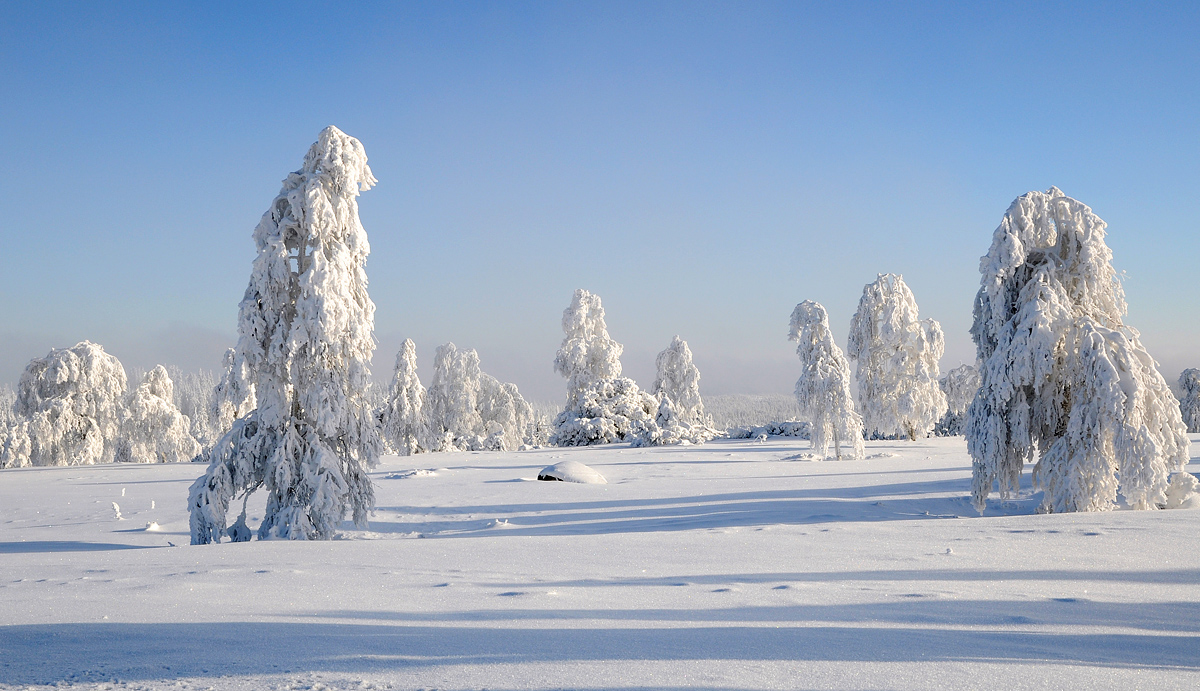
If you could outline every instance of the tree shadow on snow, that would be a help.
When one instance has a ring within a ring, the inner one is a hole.
[[[97,543],[77,541],[25,541],[21,542],[0,542],[0,554],[37,553],[72,552],[79,552],[158,548],[159,546],[153,546],[107,543]],[[144,529],[140,529],[135,532],[144,532]]]

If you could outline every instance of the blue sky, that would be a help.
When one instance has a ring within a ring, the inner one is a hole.
[[[1197,280],[1200,171],[1200,10],[1189,4],[1143,8],[1113,4],[595,3],[264,4],[0,4],[0,122],[8,135],[0,161],[0,381],[15,382],[27,359],[86,338],[99,342],[131,368],[163,363],[214,368],[236,333],[236,307],[247,282],[257,220],[323,126],[334,124],[363,142],[379,184],[359,200],[373,251],[368,266],[380,345],[374,369],[386,377],[402,338],[413,337],[424,369],[438,343],[478,349],[484,369],[539,399],[560,398],[564,385],[551,369],[563,309],[577,286],[602,295],[612,336],[626,346],[625,370],[646,385],[653,378],[653,357],[676,333],[691,343],[707,393],[789,392],[799,370],[785,331],[792,306],[807,298],[824,303],[841,344],[864,284],[881,272],[903,273],[926,316],[940,320],[947,334],[946,368],[975,357],[968,330],[979,262],[1009,202],[1026,191],[1057,185],[1106,219],[1116,267],[1125,272],[1130,322],[1172,381],[1183,367],[1200,366]]]

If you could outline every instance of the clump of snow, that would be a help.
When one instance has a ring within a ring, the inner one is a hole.
[[[965,364],[948,371],[939,381],[939,385],[946,397],[947,410],[935,427],[935,434],[942,436],[955,436],[962,435],[965,429],[966,411],[979,389],[980,381],[978,369],[972,365]]]
[[[661,404],[653,396],[639,389],[634,381],[620,376],[622,346],[609,337],[600,298],[583,289],[577,289],[574,294],[571,305],[564,311],[562,323],[565,337],[554,361],[555,371],[567,378],[567,399],[565,408],[555,419],[549,443],[559,446],[575,446],[610,443],[635,439],[653,425]]]
[[[938,363],[944,351],[944,339],[939,323],[931,319],[919,320],[915,297],[898,274],[880,274],[875,282],[866,285],[851,324],[847,355],[856,362],[856,376],[862,417],[866,431],[885,436],[905,437],[911,440],[927,436],[946,409],[945,397],[938,385]]]
[[[1200,487],[1200,483],[1195,476],[1187,472],[1178,472],[1172,475],[1171,480],[1165,492],[1165,501],[1161,507],[1167,509],[1190,508],[1200,508],[1200,495],[1197,491]]]
[[[1121,323],[1127,305],[1104,238],[1106,224],[1085,205],[1053,188],[1046,192],[1031,192],[1014,200],[994,234],[990,250],[980,263],[981,286],[976,297],[972,332],[981,366],[981,388],[968,410],[966,435],[973,462],[973,500],[980,512],[995,484],[1004,498],[1015,495],[1024,463],[1040,454],[1033,474],[1044,493],[1041,512],[1111,510],[1116,504],[1118,489],[1132,509],[1146,509],[1165,504],[1169,477],[1187,464],[1189,443],[1178,404],[1152,358],[1140,343],[1138,331]]]
[[[112,462],[115,455],[122,414],[122,404],[127,384],[125,371],[118,360],[105,352],[100,345],[85,341],[70,348],[53,350],[45,357],[31,360],[21,377],[13,410],[16,420],[6,432],[2,459],[5,467],[83,465]]]
[[[181,413],[174,403],[173,383],[164,367],[160,365],[146,373],[139,385],[132,391],[126,404],[115,456],[116,462],[154,463],[191,461],[201,450],[200,444],[191,436],[189,419]]]
[[[826,311],[820,304],[813,301],[804,301],[795,307],[791,316],[788,340],[798,341],[797,352],[803,371],[795,386],[795,395],[802,415],[810,420],[812,444],[815,453],[823,458],[828,456],[830,442],[834,443],[835,457],[861,458],[864,453],[862,419],[855,409],[850,386],[850,375],[847,361],[834,341],[830,330]],[[843,441],[847,446],[844,452]]]
[[[366,394],[370,384],[369,362],[375,347],[373,332],[374,305],[368,295],[364,266],[370,248],[359,218],[357,196],[375,183],[361,142],[331,126],[322,131],[298,171],[290,174],[254,232],[257,255],[239,314],[239,339],[233,363],[243,366],[257,398],[255,411],[237,419],[212,451],[209,470],[192,485],[189,498],[192,544],[218,542],[225,533],[229,502],[263,487],[268,494],[264,517],[258,529],[259,538],[331,539],[347,511],[361,527],[374,506],[374,492],[366,470],[377,463],[382,446]],[[236,541],[248,538],[244,509],[230,535]]]
[[[559,481],[592,484],[607,484],[607,480],[599,472],[588,466],[573,460],[566,460],[542,469],[539,473],[537,479],[545,481]]]
[[[1200,432],[1200,369],[1191,368],[1183,370],[1178,381],[1183,396],[1180,400],[1180,407],[1183,420],[1189,433]]]

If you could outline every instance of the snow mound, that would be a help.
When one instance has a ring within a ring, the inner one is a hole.
[[[390,474],[384,477],[387,479],[407,479],[415,477],[425,477],[439,475],[434,469],[412,469]]]
[[[537,479],[547,481],[559,481],[592,484],[607,484],[607,480],[597,471],[587,465],[574,461],[568,460],[546,467],[540,471]]]

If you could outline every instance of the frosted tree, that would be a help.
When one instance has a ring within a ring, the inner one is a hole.
[[[1190,368],[1183,371],[1178,380],[1183,396],[1180,401],[1180,407],[1184,423],[1189,433],[1200,432],[1200,369]]]
[[[789,340],[797,341],[797,354],[803,369],[795,387],[795,394],[802,416],[811,422],[811,443],[815,454],[827,458],[831,441],[836,458],[862,458],[865,453],[863,439],[863,422],[861,416],[856,412],[850,387],[850,373],[848,363],[841,350],[835,343],[830,329],[826,310],[819,303],[806,300],[795,307],[790,319]]]
[[[532,407],[521,395],[515,384],[503,382],[482,372],[477,400],[478,411],[486,433],[483,445],[486,450],[497,450],[504,451],[518,449],[526,443],[534,444],[534,412]]]
[[[261,487],[267,492],[266,511],[258,530],[258,538],[330,539],[348,512],[356,525],[364,526],[375,499],[367,470],[377,463],[381,448],[378,426],[365,396],[370,384],[369,364],[375,345],[373,334],[374,306],[368,295],[364,266],[370,248],[359,218],[357,196],[375,183],[361,143],[331,126],[322,131],[298,171],[290,174],[254,232],[257,255],[239,313],[239,337],[234,362],[243,364],[258,401],[254,411],[236,420],[211,453],[208,471],[192,485],[189,500],[193,544],[217,542],[227,533],[236,541],[249,539],[245,508],[247,495]],[[244,509],[234,526],[226,530],[227,505],[241,493]]]
[[[635,439],[654,423],[660,404],[654,397],[640,390],[632,380],[621,376],[620,356],[624,347],[609,337],[600,298],[583,289],[577,289],[570,305],[564,312],[562,322],[565,337],[554,361],[554,370],[567,379],[567,399],[565,408],[555,419],[549,443],[560,446],[573,446],[608,443]]]
[[[656,359],[657,373],[653,391],[659,402],[653,425],[648,427],[640,443],[657,445],[670,444],[700,444],[718,435],[705,411],[699,390],[700,373],[693,361],[692,354],[686,342],[675,336],[669,346],[658,354]]]
[[[218,434],[223,435],[231,428],[234,420],[248,415],[257,405],[254,383],[247,369],[244,357],[240,358],[235,350],[231,348],[226,351],[223,360],[223,374],[214,387],[211,400],[210,416],[214,421]]]
[[[974,398],[980,386],[980,376],[977,368],[972,365],[964,364],[947,372],[939,381],[939,385],[946,397],[947,409],[936,429],[936,433],[943,436],[954,436],[963,434],[967,409]]]
[[[125,371],[118,360],[105,352],[100,345],[85,341],[70,348],[53,350],[45,357],[31,360],[21,378],[13,411],[16,416],[25,420],[24,431],[15,433],[28,436],[28,462],[14,456],[12,465],[59,466],[113,462],[127,384]],[[19,440],[19,447],[26,443]]]
[[[1134,329],[1121,323],[1126,310],[1122,287],[1111,264],[1112,254],[1104,241],[1106,224],[1085,205],[1053,188],[1046,192],[1031,192],[1014,200],[994,234],[988,254],[980,260],[981,286],[975,301],[972,335],[976,344],[982,386],[968,410],[966,436],[973,462],[973,500],[980,512],[995,485],[1004,499],[1016,493],[1024,463],[1037,457],[1033,479],[1044,492],[1040,512],[1109,510],[1115,506],[1118,490],[1131,508],[1145,509],[1180,501],[1191,488],[1181,471],[1188,460],[1189,443],[1177,402]]]
[[[415,343],[410,339],[406,339],[401,349],[397,354],[392,382],[382,416],[385,439],[399,454],[408,455],[429,451],[433,445],[429,438],[429,426],[425,417],[426,391],[418,378]]]
[[[115,461],[143,463],[189,462],[201,452],[201,446],[190,433],[190,421],[174,404],[174,386],[166,369],[160,365],[147,373],[128,398],[115,455]]]
[[[906,437],[911,440],[927,436],[946,409],[945,397],[938,384],[938,363],[944,351],[944,338],[939,324],[932,319],[920,320],[914,296],[898,274],[880,274],[876,281],[865,286],[857,311],[852,320],[847,355],[856,362],[856,375],[862,416],[866,431],[887,436]]]
[[[478,355],[474,349],[458,350],[453,343],[446,343],[435,351],[434,372],[428,392],[428,419],[435,450],[442,451],[477,450],[510,450],[518,448],[532,432],[533,415],[532,408],[521,396],[515,385],[501,382],[481,371]]]

